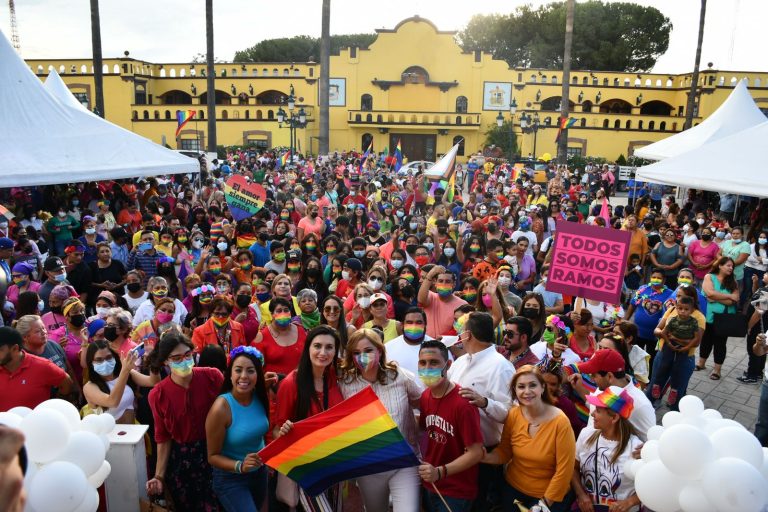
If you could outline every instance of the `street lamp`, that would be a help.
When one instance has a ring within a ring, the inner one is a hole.
[[[286,123],[290,133],[290,156],[292,160],[294,156],[294,148],[297,139],[296,130],[301,128],[305,128],[307,124],[307,118],[306,113],[303,107],[299,108],[298,112],[294,112],[296,105],[293,85],[291,83],[290,88],[290,94],[287,99],[288,114],[281,106],[277,113],[277,119],[281,129],[283,123]]]
[[[534,135],[533,154],[535,160],[536,157],[537,135],[540,124],[539,118],[537,113],[534,113],[533,117],[526,113],[521,116],[520,123],[523,133],[533,133]]]
[[[509,106],[510,117],[509,136],[509,153],[507,156],[508,160],[511,162],[513,150],[513,143],[514,117],[516,113],[517,109],[517,104],[515,99],[513,98]],[[500,110],[496,118],[496,124],[500,129],[503,125],[505,120],[503,115]]]

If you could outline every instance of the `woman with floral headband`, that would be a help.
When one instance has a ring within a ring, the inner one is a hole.
[[[206,345],[219,345],[227,354],[231,349],[247,344],[243,326],[230,318],[234,308],[234,304],[229,298],[222,296],[216,296],[210,304],[211,315],[208,321],[193,330],[192,341],[198,354]]]
[[[215,289],[212,284],[205,283],[191,291],[192,301],[192,309],[185,319],[184,326],[185,333],[191,334],[194,329],[208,321],[211,309],[211,303],[215,294]]]
[[[269,404],[267,396],[267,385],[264,372],[264,357],[255,347],[241,346],[233,349],[229,354],[229,363],[225,372],[221,395],[215,400],[208,413],[205,424],[208,461],[213,469],[213,490],[226,511],[257,511],[261,509],[266,495],[267,471],[257,453],[265,446],[264,437],[269,428]]]

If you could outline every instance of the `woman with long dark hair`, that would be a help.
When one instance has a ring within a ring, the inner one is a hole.
[[[320,323],[334,328],[339,334],[341,342],[341,351],[342,355],[346,348],[349,337],[357,330],[352,326],[347,324],[344,315],[344,309],[342,300],[338,297],[334,295],[329,295],[322,303],[320,310]]]
[[[714,313],[735,313],[739,298],[739,291],[738,284],[734,276],[734,260],[724,256],[715,261],[709,273],[705,277],[702,284],[702,290],[708,302],[706,314],[707,325],[701,342],[698,361],[694,370],[703,370],[710,354],[714,347],[714,367],[710,376],[710,380],[719,380],[721,376],[721,368],[726,356],[726,347],[727,337],[716,333],[714,325]]]
[[[208,456],[208,461],[213,468],[213,489],[227,512],[256,512],[261,509],[266,493],[267,472],[257,453],[264,447],[264,437],[269,428],[269,405],[263,365],[264,359],[260,351],[251,346],[240,346],[232,350],[229,355],[230,362],[225,371],[221,394],[212,405],[205,422]]]
[[[336,368],[341,342],[337,330],[325,325],[321,325],[309,331],[297,368],[288,374],[278,388],[274,426],[274,436],[279,437],[291,431],[293,423],[315,415],[343,401],[342,395],[337,382]],[[306,512],[313,512],[317,510],[339,510],[341,499],[338,483],[316,497],[309,496],[300,490],[300,502]]]
[[[147,493],[161,495],[166,487],[173,501],[176,510],[208,512],[218,510],[218,503],[211,488],[212,472],[207,457],[205,422],[207,415],[223,384],[223,375],[218,369],[195,367],[194,358],[194,344],[183,334],[172,331],[163,336],[152,354],[150,368],[157,373],[164,365],[170,368],[171,374],[152,389],[149,395],[149,403],[152,410],[155,424],[155,439],[157,443],[157,464],[154,476],[147,483]]]

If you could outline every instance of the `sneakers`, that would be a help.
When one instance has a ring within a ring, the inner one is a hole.
[[[652,398],[655,400],[659,399],[661,395],[661,389],[660,385],[656,384],[655,383],[652,387],[651,392]]]
[[[678,391],[675,389],[670,389],[667,399],[667,403],[669,406],[673,406],[676,404],[678,396]]]
[[[754,378],[747,375],[743,375],[737,378],[738,381],[745,384],[752,384],[759,383],[761,379],[757,378]]]

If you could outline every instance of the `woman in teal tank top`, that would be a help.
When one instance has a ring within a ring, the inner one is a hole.
[[[257,454],[264,446],[264,437],[269,427],[268,413],[269,409],[263,365],[263,355],[255,347],[241,346],[231,351],[229,364],[225,372],[222,393],[215,401],[207,417],[206,429],[208,460],[213,468],[213,489],[226,512],[257,512],[262,508],[266,495],[267,472]]]

